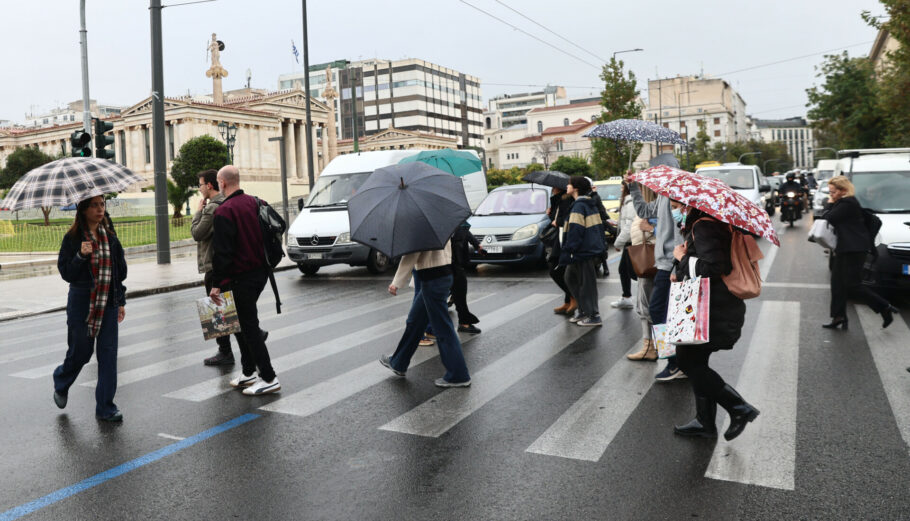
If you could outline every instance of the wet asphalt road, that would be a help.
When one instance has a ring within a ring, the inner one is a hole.
[[[783,246],[772,260],[762,297],[747,302],[747,324],[737,348],[712,357],[713,366],[763,412],[735,442],[681,439],[672,435],[672,424],[689,420],[694,406],[687,380],[650,384],[657,364],[627,362],[623,355],[639,343],[640,329],[635,312],[612,310],[608,304],[620,292],[616,273],[599,284],[605,326],[581,331],[550,311],[561,300],[544,271],[484,268],[470,280],[469,294],[484,333],[464,342],[464,352],[475,383],[470,389],[439,390],[431,382],[443,372],[434,347],[420,349],[425,362],[411,367],[405,379],[393,379],[375,360],[395,348],[412,295],[389,296],[385,291],[391,276],[371,276],[361,269],[337,268],[308,279],[290,270],[277,275],[285,312],[276,316],[268,288],[260,305],[260,317],[272,336],[268,343],[282,386],[281,394],[252,398],[227,389],[218,377],[232,370],[202,366],[202,359],[215,351],[214,342],[203,343],[192,301],[202,296],[201,288],[131,300],[120,337],[118,404],[126,417],[122,425],[103,424],[94,419],[94,365],[85,367],[63,412],[53,405],[50,373],[65,351],[65,315],[58,313],[0,324],[0,361],[3,425],[0,431],[0,519],[472,519],[910,519],[910,457],[905,439],[910,433],[910,346],[908,305],[883,337],[878,318],[856,303],[850,306],[850,330],[833,332],[818,327],[828,316],[827,264],[819,248],[805,241],[805,229],[781,230]],[[780,331],[787,322],[797,330]]]

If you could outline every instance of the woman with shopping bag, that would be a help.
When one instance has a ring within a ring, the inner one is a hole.
[[[702,302],[707,304],[708,339],[699,338],[697,343],[677,345],[676,352],[678,365],[691,381],[696,404],[696,417],[687,424],[673,428],[676,434],[684,436],[714,438],[718,435],[715,420],[718,403],[730,414],[730,425],[723,437],[728,441],[737,437],[749,422],[758,417],[759,411],[748,403],[708,365],[711,354],[719,350],[732,349],[740,337],[745,315],[745,302],[729,290],[723,279],[723,275],[729,275],[733,269],[731,258],[732,229],[729,225],[713,218],[699,210],[674,201],[672,205],[681,209],[685,215],[684,226],[685,243],[675,247],[674,256],[677,262],[671,280],[682,281],[699,277],[710,282],[708,293],[702,296]],[[705,284],[694,285],[707,289]],[[668,328],[672,321],[668,316]]]

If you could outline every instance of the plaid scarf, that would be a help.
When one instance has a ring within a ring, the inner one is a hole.
[[[112,274],[112,261],[109,241],[103,225],[97,228],[98,241],[93,240],[89,232],[85,231],[85,239],[92,242],[91,270],[95,283],[90,296],[90,307],[86,321],[88,328],[88,336],[95,338],[99,334],[111,286]]]

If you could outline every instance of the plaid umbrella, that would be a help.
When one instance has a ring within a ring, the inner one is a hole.
[[[767,211],[749,200],[720,180],[703,176],[671,167],[662,165],[653,167],[631,175],[630,180],[641,183],[657,193],[684,204],[698,209],[721,221],[768,240],[779,247],[779,240]]]
[[[618,141],[644,142],[653,141],[675,144],[686,145],[686,141],[676,132],[649,121],[634,119],[620,119],[598,125],[583,135],[583,137],[596,138],[606,138]]]
[[[57,160],[33,169],[16,182],[0,205],[0,209],[19,210],[41,207],[68,206],[92,197],[122,191],[132,185],[143,182],[143,178],[121,165],[106,160],[95,158],[70,157]]]

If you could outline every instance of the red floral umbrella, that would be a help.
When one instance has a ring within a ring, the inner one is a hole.
[[[779,246],[779,240],[767,211],[749,200],[718,179],[711,178],[674,168],[662,165],[653,167],[631,175],[630,179],[646,186],[657,193],[698,209],[721,221],[768,240]]]

